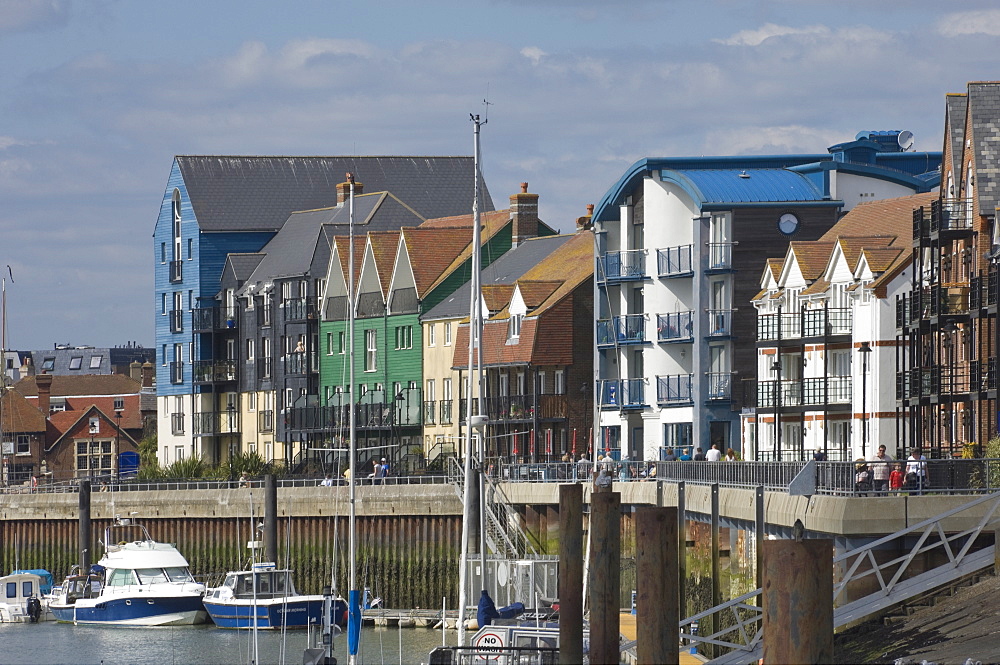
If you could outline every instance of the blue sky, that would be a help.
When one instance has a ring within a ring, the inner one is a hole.
[[[637,159],[648,156],[818,152],[865,129],[909,129],[916,135],[915,150],[940,150],[945,93],[963,91],[966,81],[999,79],[1000,13],[993,2],[969,0],[960,4],[919,0],[777,0],[754,2],[731,0],[451,0],[336,2],[53,0],[0,0],[0,268],[9,263],[16,281],[7,284],[9,347],[29,350],[61,343],[104,345],[153,342],[152,228],[174,154],[472,154],[470,112],[482,112],[486,95],[492,103],[482,136],[484,173],[498,208],[527,180],[547,223],[566,230]]]

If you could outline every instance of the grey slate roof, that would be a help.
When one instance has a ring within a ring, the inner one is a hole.
[[[390,191],[425,218],[442,217],[466,213],[472,207],[474,163],[471,157],[363,156],[318,157],[270,156],[201,156],[181,155],[176,159],[201,230],[208,232],[243,231],[277,231],[293,211],[312,210],[334,206],[336,202],[336,185],[344,181],[346,172],[351,172],[367,192]],[[493,204],[485,183],[480,182],[484,210],[493,210]]]
[[[571,239],[574,235],[555,235],[528,239],[502,256],[483,270],[481,280],[483,286],[496,285],[511,285],[528,271]],[[452,294],[426,313],[419,317],[421,321],[458,318],[469,315],[471,282],[466,282]]]
[[[951,154],[952,160],[951,167],[956,189],[954,194],[945,192],[946,196],[955,197],[959,196],[957,189],[960,184],[961,174],[963,173],[962,164],[963,149],[965,138],[964,134],[967,109],[967,95],[947,95],[946,100],[946,120],[951,138]],[[942,189],[947,188],[946,174],[942,174]]]
[[[263,255],[256,253],[229,253],[227,256],[228,269],[231,270],[232,278],[240,285],[248,279],[263,259]]]
[[[334,236],[348,236],[350,225],[349,206],[345,204],[337,207],[291,213],[276,235],[261,249],[259,262],[246,282],[257,285],[272,279],[315,273],[317,277],[326,271]],[[364,234],[370,231],[396,230],[404,226],[416,226],[425,220],[388,192],[378,192],[355,197],[355,234],[363,243]]]
[[[973,143],[976,173],[975,192],[978,199],[979,214],[993,216],[1000,199],[1000,82],[969,82],[968,87],[968,102],[971,113],[971,131]]]

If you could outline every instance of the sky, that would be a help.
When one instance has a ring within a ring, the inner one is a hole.
[[[57,344],[116,346],[132,342],[153,346],[153,229],[174,155],[472,155],[472,112],[488,118],[481,135],[483,173],[498,209],[525,181],[540,198],[540,216],[551,225],[568,232],[589,203],[597,203],[631,163],[646,157],[820,152],[865,130],[907,129],[915,133],[915,150],[941,150],[945,94],[964,91],[967,81],[999,79],[1000,11],[992,0],[879,0],[404,0],[259,2],[255,0],[0,0],[0,268],[7,279],[7,348],[38,350]]]

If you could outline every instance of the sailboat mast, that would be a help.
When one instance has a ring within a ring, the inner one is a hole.
[[[0,436],[3,430],[3,396],[6,392],[7,380],[7,364],[6,360],[7,342],[6,277],[0,279]],[[0,485],[8,485],[8,475],[4,464],[6,455],[0,448],[0,468],[3,475],[0,479]],[[7,266],[9,272],[11,267]],[[0,441],[3,440],[1,435]]]
[[[482,418],[474,420],[474,404],[478,404],[478,414],[484,414],[481,372],[481,344],[482,322],[481,299],[481,244],[479,202],[479,143],[481,122],[478,115],[470,115],[474,125],[474,180],[472,252],[471,265],[469,343],[468,363],[469,373],[466,394],[466,439],[464,463],[463,519],[459,579],[458,646],[465,646],[465,614],[468,603],[467,591],[470,530],[472,520],[480,518],[472,514],[472,494],[478,485],[474,476],[473,453],[473,424]],[[475,387],[478,394],[478,403],[473,400],[473,376],[477,377]],[[480,522],[480,534],[483,529]]]
[[[349,371],[349,383],[348,390],[350,410],[349,423],[349,598],[348,630],[349,664],[353,665],[357,664],[357,656],[360,637],[361,620],[360,595],[357,582],[356,539],[356,456],[357,452],[356,421],[354,350],[355,309],[354,302],[355,293],[354,278],[354,207],[355,181],[352,173],[346,173],[349,184],[349,219],[348,298],[349,321],[348,342],[350,351],[348,355]]]

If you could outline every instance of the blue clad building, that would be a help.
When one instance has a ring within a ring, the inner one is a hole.
[[[601,437],[597,451],[639,459],[661,459],[667,448],[740,449],[740,412],[753,404],[744,395],[742,386],[757,377],[756,314],[750,300],[757,294],[765,259],[782,253],[790,242],[817,239],[858,203],[935,190],[940,181],[940,152],[913,152],[910,132],[860,132],[854,140],[830,147],[826,153],[797,155],[649,158],[634,163],[610,189],[596,207],[593,218],[597,235],[597,289],[598,398],[601,411]]]

